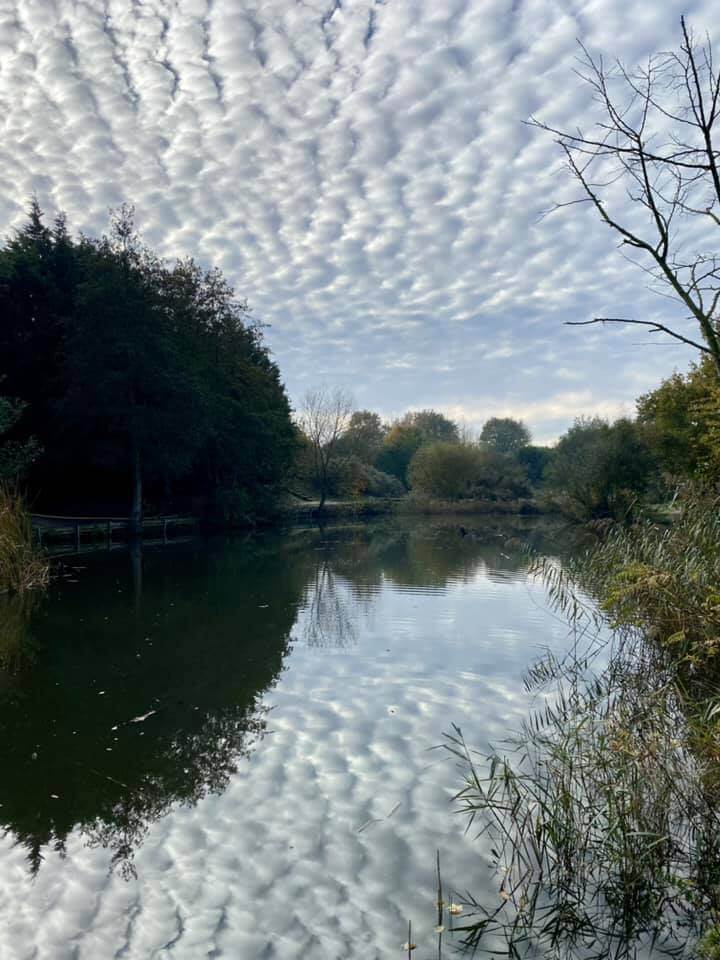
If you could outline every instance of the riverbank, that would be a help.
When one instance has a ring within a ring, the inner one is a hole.
[[[301,523],[316,522],[320,519],[329,522],[350,519],[362,519],[386,516],[449,516],[488,515],[521,516],[540,515],[550,512],[533,499],[521,499],[509,501],[469,500],[449,501],[411,497],[399,498],[375,498],[326,501],[320,514],[318,501],[302,501],[298,499],[287,500],[279,509],[280,522]]]

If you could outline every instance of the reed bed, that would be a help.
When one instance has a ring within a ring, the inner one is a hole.
[[[29,515],[21,495],[9,488],[0,488],[0,592],[22,594],[28,591],[45,588],[49,581],[49,565],[41,549],[36,542]]]
[[[468,919],[461,929],[466,947],[513,957],[572,958],[622,960],[643,956],[720,957],[711,952],[720,924],[720,696],[712,683],[691,684],[675,644],[652,640],[645,616],[623,620],[586,602],[582,589],[557,565],[542,560],[535,568],[545,579],[556,608],[563,612],[573,627],[571,652],[563,659],[545,655],[528,674],[527,686],[536,696],[536,706],[517,734],[487,755],[470,750],[459,727],[448,733],[446,745],[460,761],[465,779],[455,801],[488,845],[497,879],[497,898],[491,902],[467,894]],[[658,567],[673,558],[686,572],[693,561],[664,540],[662,530],[630,534],[643,537],[642,545],[653,544]],[[713,522],[697,518],[701,526],[691,532],[704,544]],[[708,635],[694,633],[701,624],[682,615],[695,640],[707,644]],[[604,553],[630,549],[624,532]],[[695,580],[695,590],[704,592],[709,582]],[[668,601],[668,618],[677,617],[677,609]],[[695,609],[694,597],[685,592],[688,609]],[[601,569],[596,555],[593,573]],[[608,616],[614,629],[608,638]]]

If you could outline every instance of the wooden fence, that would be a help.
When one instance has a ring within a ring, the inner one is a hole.
[[[32,514],[31,519],[40,544],[50,539],[57,542],[74,542],[75,547],[79,552],[83,536],[94,541],[102,541],[110,545],[113,541],[113,534],[117,531],[128,531],[130,524],[129,517],[87,517]],[[154,532],[163,540],[167,540],[168,533],[172,528],[196,526],[197,518],[178,516],[162,516],[142,519],[142,534]]]

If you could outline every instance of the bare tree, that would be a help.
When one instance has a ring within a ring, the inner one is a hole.
[[[320,496],[319,511],[323,510],[332,477],[333,468],[337,466],[337,447],[339,439],[348,428],[353,409],[353,399],[343,390],[339,388],[332,390],[322,389],[306,392],[298,418],[298,424],[309,443],[312,461],[313,477]]]
[[[718,307],[720,298],[720,259],[711,249],[714,228],[720,227],[720,155],[714,141],[720,109],[720,71],[715,67],[710,39],[699,45],[682,17],[680,50],[651,56],[644,67],[630,69],[617,60],[610,67],[583,47],[577,76],[592,88],[594,100],[600,105],[601,118],[589,133],[563,131],[532,117],[530,124],[553,134],[565,155],[568,170],[581,188],[581,196],[554,208],[582,202],[592,205],[604,223],[614,231],[625,254],[651,277],[651,286],[663,290],[697,325],[698,335],[687,336],[680,330],[646,318],[602,317],[569,323],[575,325],[602,323],[636,324],[666,334],[711,356],[720,375],[720,336]],[[617,183],[625,185],[625,196],[619,209]]]

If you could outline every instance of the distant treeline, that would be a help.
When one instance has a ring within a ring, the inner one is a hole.
[[[236,523],[272,512],[284,490],[324,501],[328,498],[417,496],[448,501],[541,499],[578,519],[630,519],[642,502],[670,500],[682,480],[715,484],[720,475],[720,387],[709,359],[671,378],[638,400],[636,419],[579,418],[553,447],[534,445],[526,424],[510,418],[490,418],[475,440],[444,414],[430,409],[410,412],[388,424],[374,411],[355,409],[343,391],[310,393],[294,421],[279,372],[263,342],[262,330],[217,269],[202,269],[191,258],[168,263],[143,244],[135,232],[131,209],[122,208],[112,219],[108,236],[72,238],[62,214],[48,226],[36,202],[31,204],[26,225],[0,246],[0,484],[21,480],[35,509],[51,513],[129,515],[138,524],[142,512],[188,512],[218,523]]]
[[[48,226],[36,202],[32,204],[26,225],[0,247],[0,436],[0,480],[24,476],[32,504],[48,512],[90,512],[139,516],[142,503],[151,511],[193,511],[222,520],[241,517],[271,504],[294,456],[297,435],[279,373],[263,342],[261,330],[218,269],[203,270],[191,258],[168,263],[143,244],[134,231],[132,209],[124,208],[113,217],[108,236],[72,238],[63,215]]]
[[[677,373],[637,401],[637,417],[622,417],[613,422],[599,417],[579,417],[552,447],[535,445],[525,423],[511,418],[489,418],[476,440],[464,435],[459,425],[435,409],[410,412],[389,424],[370,410],[353,411],[337,394],[311,394],[311,415],[300,416],[302,446],[297,461],[297,480],[322,500],[328,496],[402,496],[406,494],[449,501],[538,499],[580,521],[599,519],[631,520],[642,504],[668,502],[686,481],[715,487],[720,477],[720,393],[713,364],[706,359],[683,375]],[[324,470],[318,470],[318,445],[326,452]],[[317,429],[319,419],[327,429]]]
[[[492,418],[485,425],[477,442],[465,437],[457,424],[440,412],[430,409],[410,412],[390,423],[384,422],[378,413],[367,410],[353,411],[338,393],[324,395],[321,391],[311,394],[299,418],[301,444],[296,465],[296,481],[322,501],[328,496],[342,498],[353,496],[400,497],[409,493],[445,500],[511,500],[529,496],[541,481],[544,464],[551,455],[549,449],[530,445],[531,434],[522,422],[507,418]]]

